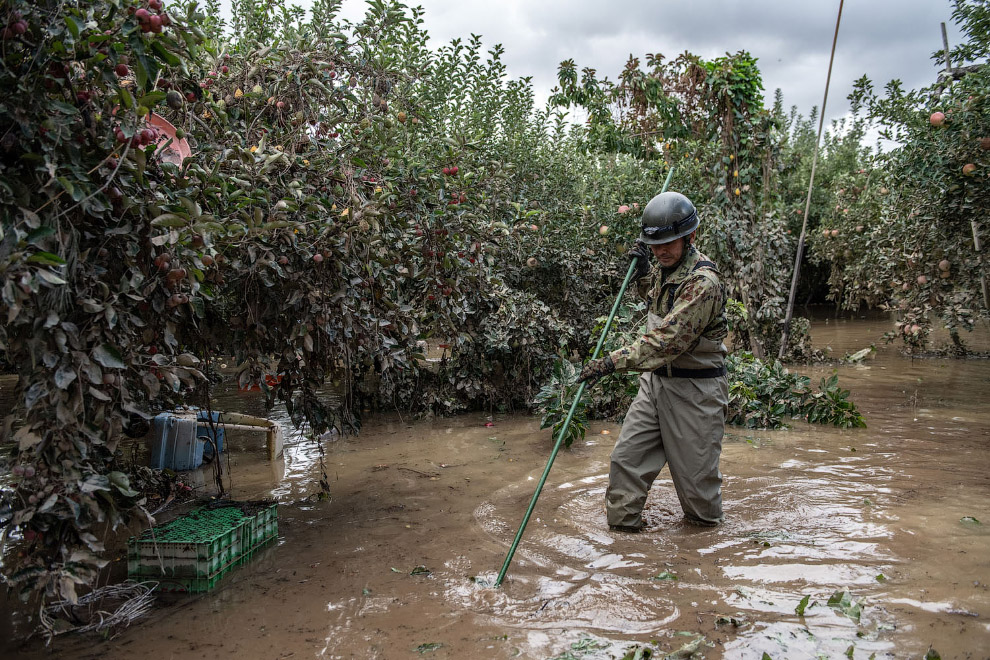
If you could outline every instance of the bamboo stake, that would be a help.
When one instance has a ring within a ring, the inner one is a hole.
[[[833,40],[819,124],[803,218],[802,229],[800,234],[786,313],[784,321],[778,359],[783,359],[789,338],[789,334],[800,271],[800,266],[803,256],[811,198],[825,113],[836,46],[844,0],[840,0],[839,7]]]

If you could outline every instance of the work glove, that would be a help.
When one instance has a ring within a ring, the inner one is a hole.
[[[651,269],[652,250],[641,239],[637,239],[631,249],[626,253],[626,257],[630,259],[636,259],[636,266],[633,275],[633,280],[637,280],[649,274]]]
[[[587,388],[593,387],[600,379],[615,372],[615,365],[609,356],[595,360],[592,360],[585,364],[577,379],[577,383],[586,382]]]

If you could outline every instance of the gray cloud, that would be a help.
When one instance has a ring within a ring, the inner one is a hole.
[[[425,11],[424,20],[434,48],[456,37],[467,39],[471,33],[483,35],[486,48],[500,42],[505,48],[504,60],[512,77],[531,76],[538,100],[545,100],[555,83],[558,64],[565,59],[574,59],[579,66],[592,68],[614,80],[630,54],[642,58],[648,53],[662,53],[670,59],[686,50],[708,59],[745,49],[758,58],[768,101],[772,102],[774,88],[782,88],[786,106],[796,105],[802,114],[821,104],[839,1],[815,0],[663,0],[603,3],[599,0],[419,0]],[[958,43],[960,37],[951,22],[951,3],[947,0],[851,0],[844,4],[827,114],[832,119],[848,112],[847,96],[854,80],[866,73],[879,88],[896,77],[909,89],[931,84],[938,72],[930,54],[941,47],[939,22],[948,23],[951,42]],[[344,0],[344,15],[356,20],[364,13],[364,0]]]

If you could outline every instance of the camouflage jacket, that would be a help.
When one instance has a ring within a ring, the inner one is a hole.
[[[647,332],[638,341],[611,352],[610,357],[618,371],[649,372],[671,363],[684,354],[690,354],[702,341],[707,346],[720,346],[727,334],[727,324],[725,316],[726,292],[717,270],[704,266],[694,271],[699,261],[708,259],[693,246],[680,265],[671,272],[665,272],[659,265],[655,266],[649,277],[643,277],[638,285],[640,293],[648,302],[650,321]]]

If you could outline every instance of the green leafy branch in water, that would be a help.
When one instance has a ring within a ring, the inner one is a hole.
[[[726,363],[729,374],[730,398],[728,423],[753,428],[783,428],[787,418],[803,419],[811,423],[830,425],[842,428],[866,427],[865,419],[849,397],[850,392],[839,387],[837,373],[822,379],[817,389],[812,386],[810,378],[790,372],[782,363],[774,359],[763,361],[746,352],[736,352],[728,356]],[[580,401],[565,438],[565,447],[584,437],[589,417],[608,418],[623,414],[636,394],[638,386],[637,374],[617,374],[604,379],[591,391],[589,401]],[[558,434],[577,390],[575,365],[560,358],[554,366],[550,381],[543,386],[533,403],[543,417],[541,428],[553,427],[554,438]],[[603,354],[631,342],[645,331],[644,320],[645,306],[638,302],[620,307],[616,315],[613,330],[606,338]],[[603,317],[595,332],[603,330]]]
[[[866,427],[865,419],[849,398],[849,391],[839,387],[837,374],[822,379],[818,391],[812,388],[810,378],[789,372],[778,360],[761,361],[749,353],[741,352],[730,355],[726,360],[729,373],[730,397],[729,423],[754,428],[783,428],[785,417],[804,419],[811,423],[826,424],[843,428]]]
[[[578,372],[573,364],[562,358],[554,364],[550,381],[543,386],[535,398],[533,403],[542,414],[541,429],[552,427],[553,438],[557,438],[580,386],[576,383]],[[569,447],[576,440],[584,438],[588,420],[585,400],[582,398],[577,405],[564,439],[565,446]]]
[[[595,654],[599,651],[609,648],[610,644],[590,637],[585,637],[571,644],[570,649],[552,658],[551,660],[580,660]]]
[[[614,374],[602,380],[586,394],[589,400],[588,405],[589,417],[596,419],[620,419],[625,413],[638,391],[638,373],[627,372]],[[647,312],[645,303],[640,300],[630,300],[624,302],[617,311],[610,331],[607,336],[603,345],[601,355],[606,355],[619,348],[629,345],[645,333]],[[608,317],[602,316],[596,319],[596,324],[592,332],[593,336],[600,336]]]

